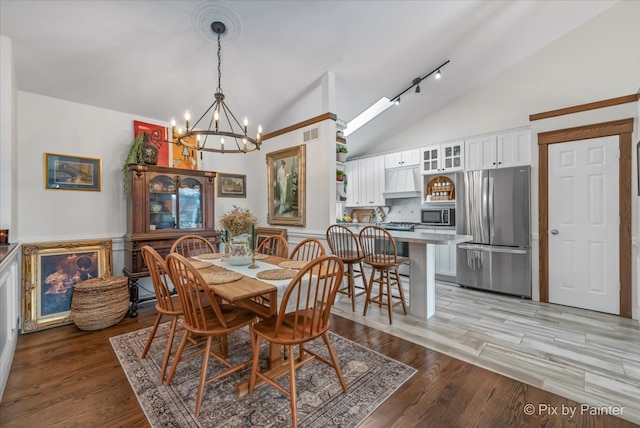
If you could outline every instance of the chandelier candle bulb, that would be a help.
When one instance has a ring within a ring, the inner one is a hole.
[[[243,124],[244,126],[244,132],[245,136],[247,134],[248,124],[248,118],[246,117],[245,116]]]

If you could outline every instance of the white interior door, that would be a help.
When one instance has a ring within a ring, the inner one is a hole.
[[[619,159],[618,136],[613,136],[572,142],[553,144],[549,146],[548,194],[549,202],[548,218],[549,230],[548,242],[549,276],[549,302],[615,314],[619,314]]]

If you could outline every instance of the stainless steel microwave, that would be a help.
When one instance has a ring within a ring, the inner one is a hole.
[[[455,208],[432,208],[430,209],[421,209],[421,223],[425,225],[442,226],[455,226]]]

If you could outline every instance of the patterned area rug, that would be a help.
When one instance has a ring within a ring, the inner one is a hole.
[[[143,410],[152,427],[281,427],[291,425],[289,399],[270,385],[257,386],[253,395],[238,398],[235,385],[249,378],[250,366],[206,386],[201,413],[197,419],[193,413],[202,358],[198,356],[180,363],[169,387],[160,382],[159,374],[169,323],[164,323],[161,327],[146,359],[140,359],[150,328],[140,330],[110,338],[111,343]],[[334,369],[317,360],[309,363],[296,371],[298,398],[298,426],[303,427],[356,427],[408,379],[417,371],[412,368],[330,332],[330,338],[340,362],[348,393],[343,393]],[[244,329],[229,335],[229,350],[233,364],[249,359],[251,354],[248,330]],[[318,339],[307,346],[328,359],[328,354],[322,340]],[[268,359],[268,346],[262,341],[261,364],[265,364]],[[211,358],[209,376],[223,368]],[[278,380],[288,388],[288,374]],[[177,348],[182,333],[178,332],[174,342]]]

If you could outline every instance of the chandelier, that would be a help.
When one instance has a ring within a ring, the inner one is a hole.
[[[175,144],[183,147],[183,153],[191,149],[202,151],[218,153],[246,153],[260,149],[263,128],[259,125],[255,139],[248,135],[248,119],[245,117],[242,125],[228,107],[221,86],[221,36],[226,30],[225,24],[216,20],[211,25],[212,31],[217,34],[218,84],[213,102],[194,124],[190,125],[191,116],[189,112],[184,113],[185,129],[176,127],[175,117],[171,120],[172,134]],[[200,129],[196,128],[209,114],[208,126],[204,128],[206,120]]]

